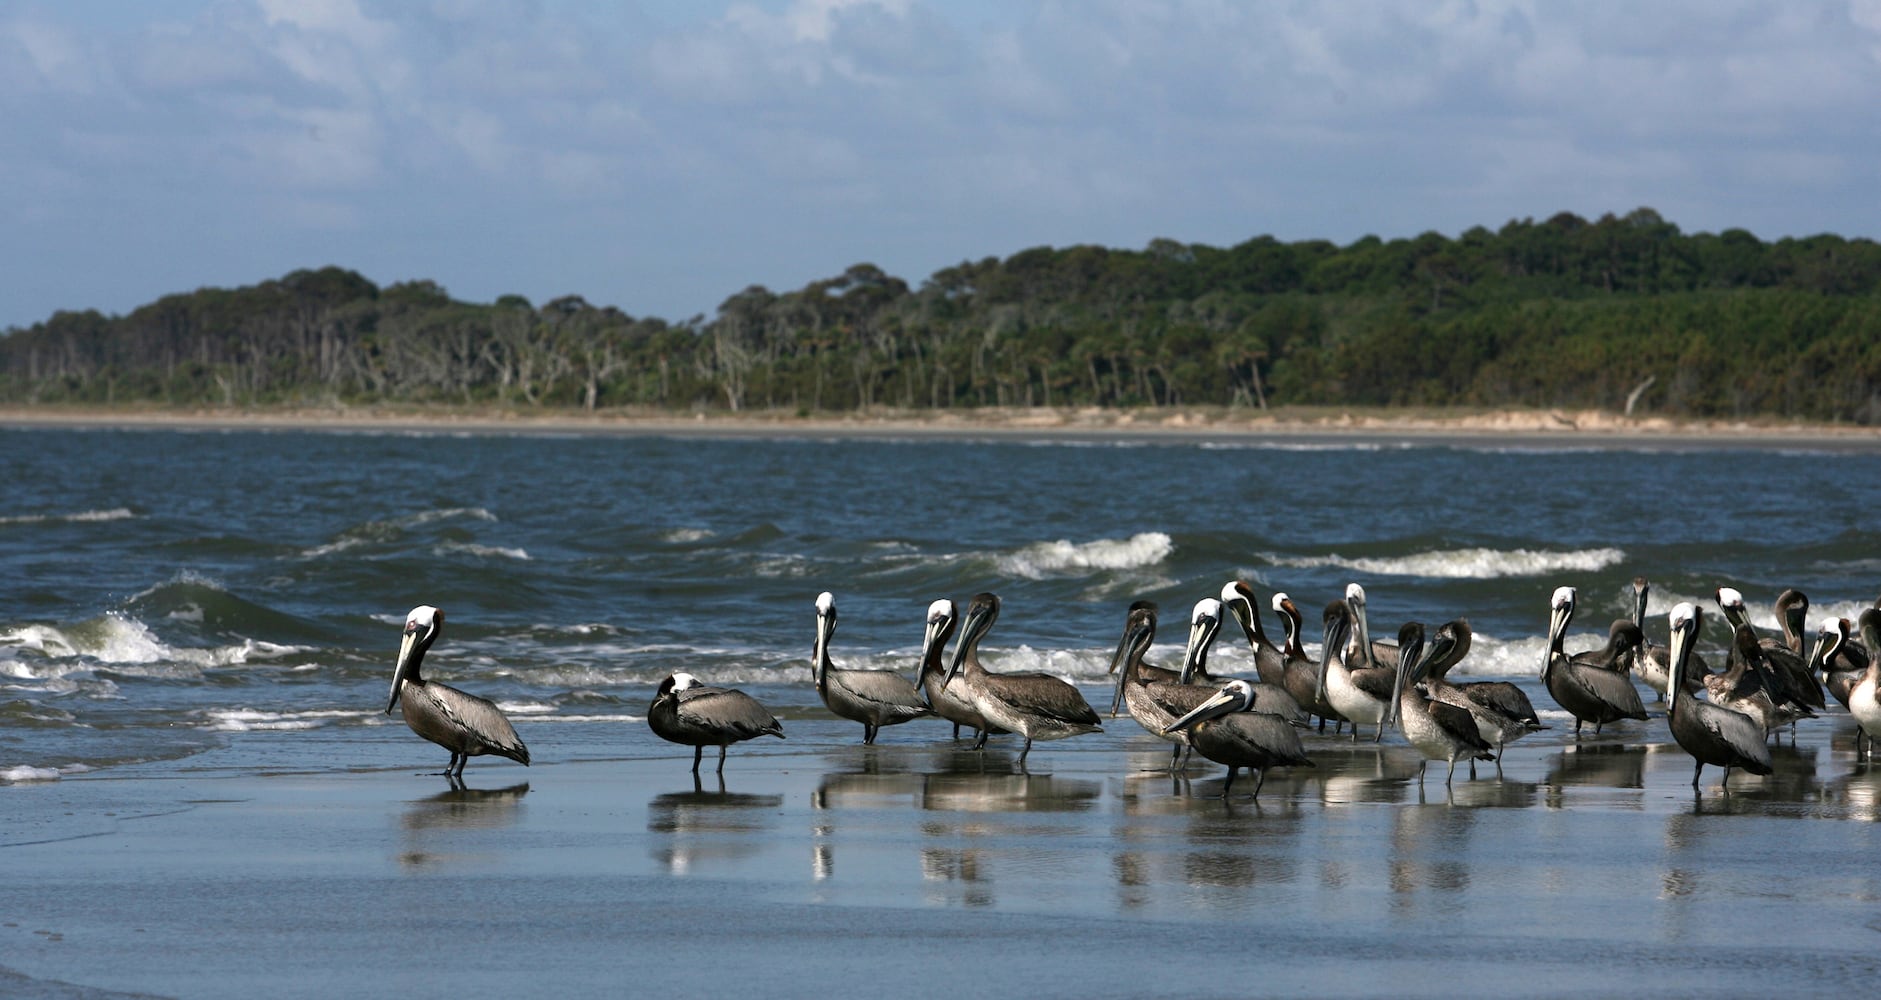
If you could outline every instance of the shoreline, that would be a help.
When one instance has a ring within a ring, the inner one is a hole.
[[[1746,420],[1677,420],[1661,417],[1627,417],[1604,411],[1291,408],[1267,411],[1213,407],[1168,407],[1129,409],[1016,407],[929,411],[882,409],[851,413],[803,415],[782,411],[676,413],[650,410],[521,411],[491,407],[312,407],[210,408],[0,406],[0,427],[54,429],[132,429],[396,432],[403,431],[576,435],[920,437],[1070,440],[1391,441],[1500,440],[1516,444],[1741,447],[1805,447],[1850,450],[1881,446],[1881,427]]]

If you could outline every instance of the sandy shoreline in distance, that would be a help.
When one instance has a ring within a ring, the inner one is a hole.
[[[628,434],[727,436],[979,437],[1047,439],[1148,439],[1177,437],[1227,440],[1352,439],[1510,440],[1515,443],[1636,444],[1771,447],[1805,446],[1852,450],[1881,445],[1881,427],[1742,420],[1683,421],[1654,416],[1628,417],[1604,411],[1290,408],[1266,411],[1212,407],[1116,409],[1096,408],[991,408],[932,411],[877,409],[864,412],[802,416],[790,411],[702,412],[687,415],[652,410],[538,411],[472,407],[196,408],[17,406],[0,408],[0,426],[55,428],[133,428],[387,431],[434,430],[475,433]]]

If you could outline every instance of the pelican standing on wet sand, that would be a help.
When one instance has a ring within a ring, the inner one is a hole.
[[[1496,760],[1471,713],[1467,708],[1429,699],[1416,687],[1429,661],[1424,655],[1424,629],[1420,623],[1410,622],[1401,629],[1399,639],[1400,659],[1395,673],[1393,692],[1388,717],[1421,755],[1419,781],[1421,786],[1429,761],[1442,758],[1448,762],[1445,784],[1451,784],[1457,759]]]
[[[961,726],[972,728],[977,736],[974,749],[982,748],[989,733],[1005,731],[993,729],[969,700],[964,679],[946,680],[947,668],[944,657],[946,644],[955,634],[958,622],[957,607],[951,599],[939,599],[930,604],[927,615],[922,649],[919,685],[933,713],[954,724],[953,739],[958,740]]]
[[[1466,656],[1472,643],[1473,631],[1466,619],[1456,619],[1439,627],[1423,652],[1423,663],[1418,667],[1430,700],[1458,706],[1469,712],[1477,725],[1479,735],[1495,748],[1497,769],[1501,774],[1500,758],[1507,744],[1533,732],[1545,729],[1526,694],[1515,685],[1504,681],[1483,681],[1452,685],[1447,678],[1447,672]],[[1473,779],[1476,758],[1472,758],[1470,765]]]
[[[433,606],[418,606],[408,613],[386,712],[399,704],[404,719],[413,732],[451,751],[450,760],[442,774],[459,779],[469,756],[495,754],[529,765],[530,753],[502,712],[493,702],[440,683],[424,681],[419,671],[424,656],[441,632],[445,614]]]
[[[718,773],[722,775],[728,744],[767,735],[784,738],[781,725],[767,708],[742,691],[703,686],[694,675],[682,672],[671,675],[662,681],[649,708],[647,721],[653,732],[667,741],[695,747],[692,774],[697,775],[705,745],[719,746]]]
[[[978,642],[997,619],[1001,603],[996,595],[983,592],[971,598],[960,642],[957,646],[946,680],[964,675],[972,704],[991,724],[1025,737],[1025,745],[1017,761],[1022,768],[1034,740],[1053,740],[1102,731],[1100,718],[1074,686],[1057,677],[1042,673],[998,674],[987,671],[978,659]]]
[[[1226,800],[1238,771],[1245,766],[1258,774],[1253,796],[1257,800],[1268,768],[1286,766],[1314,766],[1304,750],[1297,730],[1280,716],[1253,710],[1257,700],[1255,686],[1238,679],[1229,681],[1215,694],[1181,718],[1175,719],[1164,732],[1186,731],[1195,750],[1208,759],[1229,767],[1220,796]]]
[[[1175,719],[1188,713],[1215,693],[1214,688],[1190,683],[1220,628],[1220,603],[1211,597],[1198,602],[1192,611],[1190,631],[1181,673],[1173,676],[1166,670],[1141,663],[1154,638],[1157,608],[1150,601],[1133,603],[1127,619],[1125,632],[1113,657],[1112,671],[1119,674],[1117,700],[1126,704],[1130,714],[1147,731],[1176,745],[1168,766],[1173,770],[1191,747],[1188,733],[1169,729]],[[1116,700],[1111,709],[1115,716]]]
[[[1772,760],[1761,725],[1751,717],[1720,705],[1697,701],[1680,683],[1700,622],[1700,611],[1691,603],[1680,603],[1670,611],[1669,694],[1671,702],[1667,720],[1675,740],[1696,762],[1692,786],[1697,789],[1704,764],[1711,764],[1725,768],[1720,788],[1726,790],[1731,767],[1735,766],[1762,776],[1773,772]]]
[[[1575,730],[1577,738],[1584,722],[1594,722],[1597,736],[1604,724],[1622,719],[1644,720],[1648,716],[1629,674],[1615,671],[1609,663],[1598,665],[1587,661],[1587,653],[1569,657],[1562,648],[1566,630],[1574,615],[1576,598],[1575,588],[1564,586],[1556,589],[1551,600],[1550,622],[1541,679],[1551,695],[1561,707],[1575,717]],[[1616,653],[1614,635],[1610,634],[1607,652]]]
[[[832,593],[822,592],[816,600],[816,628],[812,664],[816,690],[826,706],[836,715],[864,724],[864,745],[873,744],[881,728],[935,715],[912,681],[894,671],[835,668],[830,660],[829,645],[836,629],[837,613]]]

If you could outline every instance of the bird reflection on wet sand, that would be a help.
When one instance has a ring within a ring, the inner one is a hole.
[[[446,860],[450,853],[444,849],[449,843],[451,834],[461,831],[489,830],[510,826],[520,818],[521,800],[531,787],[527,782],[496,789],[466,788],[460,780],[453,780],[451,789],[410,802],[401,818],[401,825],[412,843],[398,858],[405,867],[421,867]]]
[[[722,776],[716,778],[717,791],[707,791],[698,775],[693,775],[693,791],[664,793],[654,797],[647,806],[647,832],[661,835],[652,855],[672,874],[688,874],[703,862],[728,861],[756,856],[763,848],[761,834],[777,826],[785,797],[780,794],[727,793]]]

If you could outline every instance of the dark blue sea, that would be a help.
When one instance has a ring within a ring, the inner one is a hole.
[[[1770,602],[1785,586],[1812,598],[1811,618],[1854,614],[1881,593],[1881,455],[1869,450],[1659,444],[1589,447],[1497,440],[1025,439],[503,434],[437,432],[90,430],[0,429],[0,781],[46,781],[84,771],[188,759],[269,730],[270,767],[442,765],[444,756],[383,711],[404,615],[419,603],[444,608],[448,624],[426,663],[428,675],[497,700],[542,762],[661,752],[642,723],[655,684],[677,670],[752,692],[785,718],[827,716],[808,683],[815,597],[830,590],[842,612],[833,652],[839,665],[913,669],[929,602],[995,590],[1005,611],[983,648],[993,670],[1050,670],[1108,700],[1104,674],[1131,601],[1150,598],[1165,609],[1157,658],[1178,661],[1189,606],[1238,576],[1307,610],[1307,648],[1319,645],[1318,610],[1355,580],[1367,587],[1374,634],[1392,635],[1404,620],[1471,619],[1477,645],[1458,672],[1534,682],[1553,588],[1573,584],[1582,598],[1568,648],[1597,646],[1611,619],[1627,615],[1633,576],[1653,581],[1652,615],[1730,584],[1745,593],[1760,627],[1775,629]],[[1211,662],[1217,673],[1253,672],[1243,644],[1230,635]],[[1567,719],[1536,687],[1544,718]],[[1714,614],[1704,640],[1714,648],[1724,637]],[[933,738],[910,725],[884,739]],[[1665,641],[1662,616],[1646,632]]]

